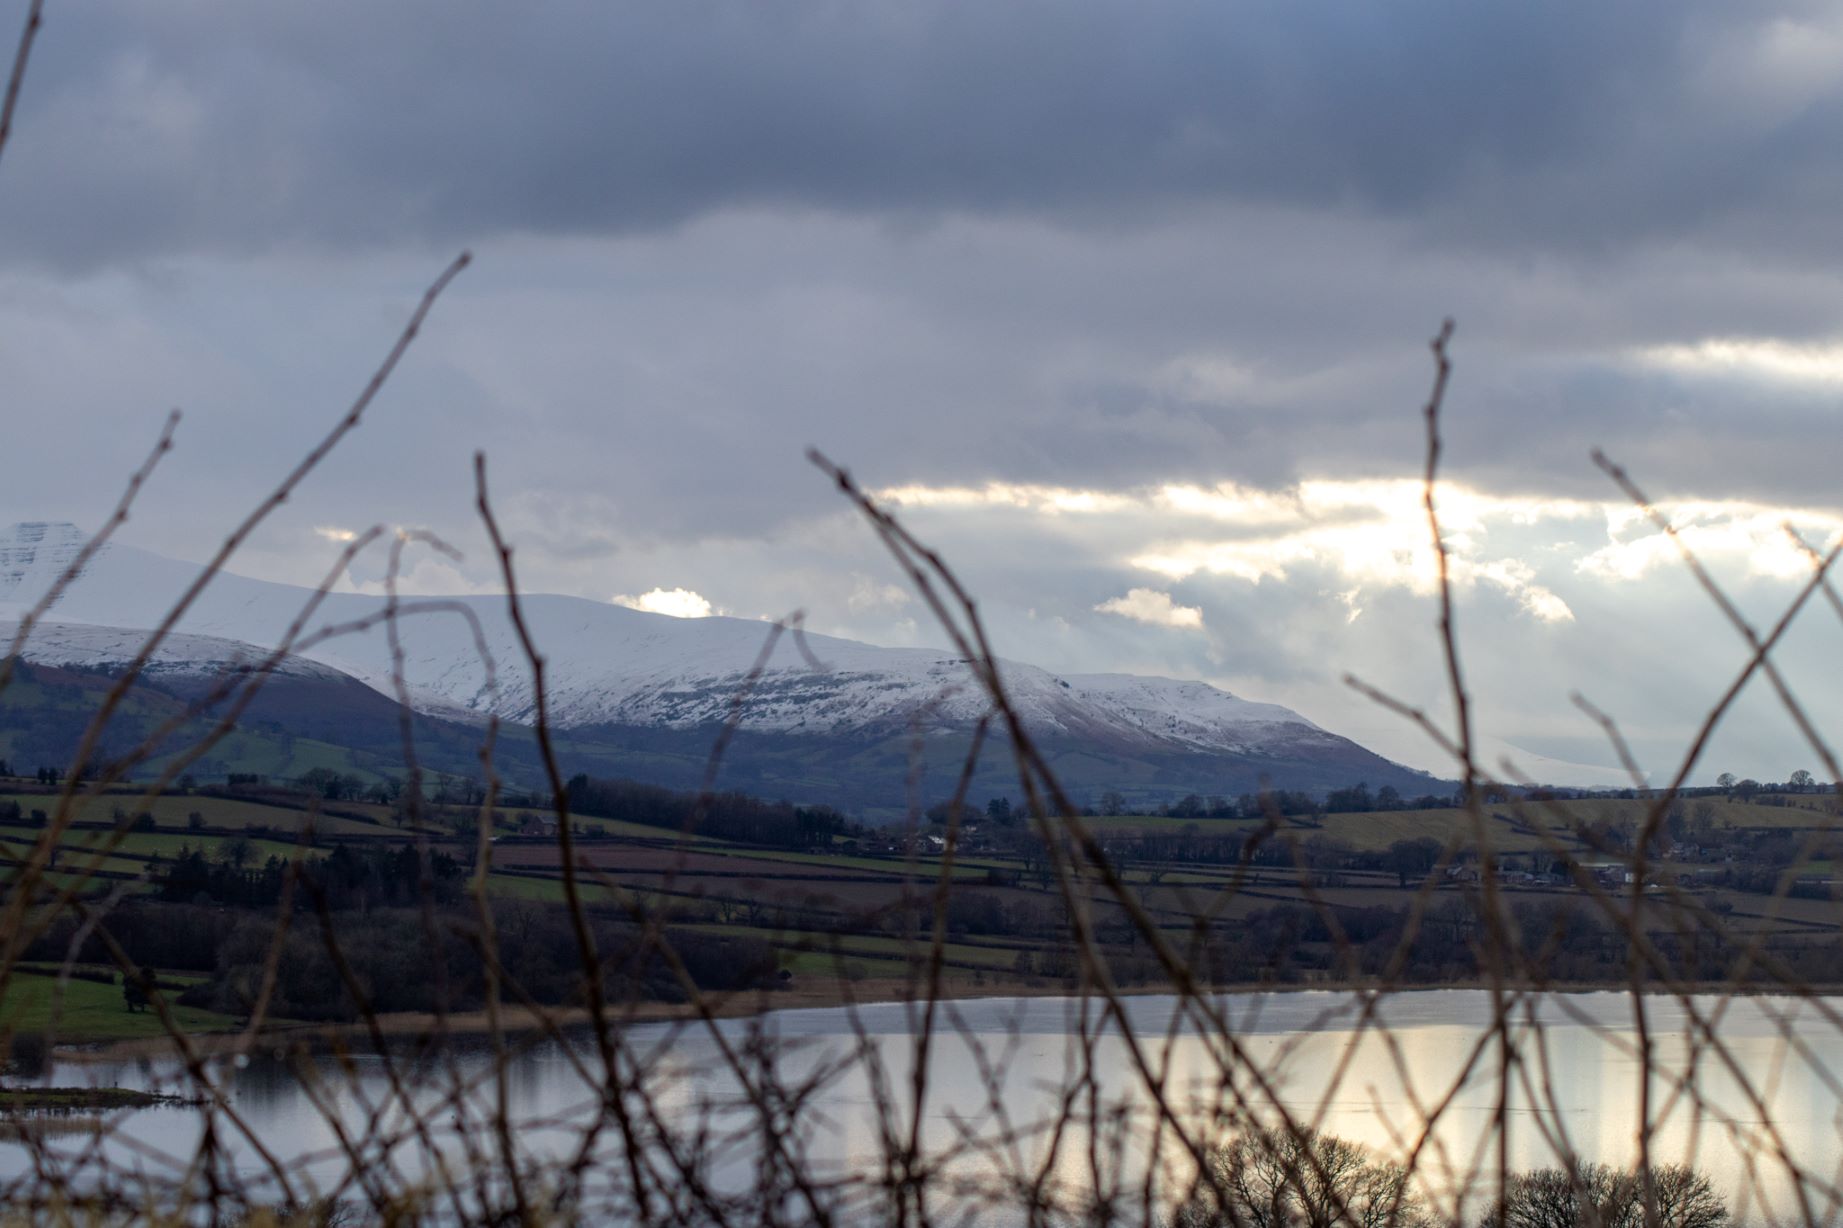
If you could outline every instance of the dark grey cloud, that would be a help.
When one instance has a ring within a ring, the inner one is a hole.
[[[269,251],[283,245],[479,241],[501,233],[632,234],[728,209],[786,205],[922,222],[951,212],[1049,214],[1102,226],[1141,225],[1146,213],[1231,200],[1413,219],[1444,240],[1600,248],[1707,229],[1769,246],[1781,235],[1821,236],[1843,169],[1836,134],[1843,91],[1773,40],[1787,20],[1825,21],[1823,9],[1678,3],[1491,5],[1435,0],[1379,6],[1100,0],[904,5],[695,0],[674,4],[564,2],[507,9],[474,1],[252,6],[209,0],[148,6],[117,1],[54,8],[33,73],[0,207],[0,240],[13,255],[79,265],[189,250]]]
[[[1461,320],[1447,424],[1449,473],[1501,492],[1598,496],[1611,489],[1587,458],[1602,445],[1660,493],[1836,501],[1827,435],[1843,401],[1843,383],[1714,377],[1645,367],[1635,348],[1765,331],[1803,317],[1818,328],[1842,298],[1834,277],[1797,273],[1693,278],[1694,253],[1622,260],[1617,276],[1403,250],[1395,227],[1235,210],[1107,238],[1012,220],[958,219],[915,233],[814,215],[730,214],[659,236],[491,244],[455,286],[366,425],[296,505],[313,520],[466,521],[471,452],[488,450],[504,493],[523,497],[555,555],[731,538],[761,541],[832,510],[836,498],[802,458],[816,444],[875,485],[1028,482],[1118,490],[1173,480],[1282,488],[1304,477],[1414,474],[1423,449],[1418,412],[1432,373],[1425,341],[1444,313]],[[190,260],[163,277],[10,277],[0,284],[0,351],[25,418],[13,427],[16,445],[50,453],[82,436],[96,473],[126,473],[169,404],[189,410],[175,460],[202,529],[260,494],[360,388],[437,261],[411,250],[338,259]],[[10,493],[29,517],[86,494],[49,469],[15,474]]]

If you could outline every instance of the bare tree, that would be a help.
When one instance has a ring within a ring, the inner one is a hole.
[[[1706,1175],[1681,1163],[1657,1166],[1647,1174],[1637,1169],[1620,1169],[1599,1162],[1572,1168],[1547,1167],[1513,1176],[1502,1199],[1479,1221],[1481,1226],[1502,1224],[1510,1228],[1647,1228],[1721,1228],[1731,1216]],[[1650,1193],[1650,1207],[1646,1206],[1647,1187]]]
[[[1410,1190],[1410,1174],[1402,1166],[1384,1161],[1359,1144],[1304,1127],[1271,1127],[1243,1131],[1225,1144],[1210,1149],[1204,1179],[1174,1214],[1174,1228],[1335,1228],[1415,1228],[1430,1223],[1422,1201]]]

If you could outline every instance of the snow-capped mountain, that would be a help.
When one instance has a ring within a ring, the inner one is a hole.
[[[526,617],[546,658],[551,721],[559,729],[613,727],[704,731],[726,719],[770,632],[762,622],[729,618],[680,619],[572,597],[533,594],[524,599]],[[1200,682],[1125,675],[1056,675],[1028,664],[1005,662],[1001,671],[1032,736],[1049,744],[1107,754],[1228,756],[1295,766],[1322,760],[1333,784],[1413,775],[1279,705],[1251,702]],[[962,660],[941,650],[886,648],[817,634],[805,637],[805,650],[784,634],[743,704],[740,727],[756,733],[837,739],[968,731],[989,706]],[[532,686],[501,597],[468,595],[403,618],[404,676],[414,707],[437,716],[529,722],[536,716]],[[113,543],[102,550],[52,608],[22,653],[26,660],[104,668],[133,658],[140,628],[154,626],[195,573],[196,566]],[[154,675],[209,674],[258,658],[278,642],[311,594],[305,589],[226,574],[217,576],[156,657]],[[0,532],[0,620],[18,620],[82,548],[84,534],[69,524],[24,523]],[[384,628],[377,627],[311,645],[291,670],[329,668],[391,695],[391,658]],[[308,629],[376,617],[386,604],[380,596],[337,593],[327,596]],[[494,665],[482,660],[470,622],[476,622]]]

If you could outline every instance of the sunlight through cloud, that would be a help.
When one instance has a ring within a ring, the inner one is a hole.
[[[705,618],[715,613],[712,603],[697,592],[683,588],[666,589],[656,588],[639,595],[616,595],[611,600],[615,604],[650,613],[664,614],[675,618]]]
[[[1690,375],[1728,375],[1805,382],[1843,383],[1843,343],[1801,344],[1766,338],[1713,338],[1694,343],[1648,347],[1637,352],[1641,360],[1650,365]]]
[[[1361,615],[1365,593],[1394,588],[1427,597],[1437,590],[1438,560],[1429,540],[1420,480],[1403,479],[1308,479],[1286,488],[1267,490],[1232,483],[1160,485],[1122,491],[992,483],[978,487],[903,487],[882,492],[884,497],[913,508],[945,513],[1010,511],[1047,518],[1080,511],[1089,532],[1114,540],[1124,565],[1174,582],[1205,574],[1255,584],[1293,579],[1302,568],[1333,572],[1351,622]],[[1641,509],[1625,501],[1497,495],[1457,483],[1442,483],[1436,495],[1453,584],[1462,590],[1484,586],[1509,596],[1525,614],[1543,624],[1573,621],[1573,608],[1539,575],[1538,564],[1600,583],[1631,583],[1679,560],[1678,546]],[[1843,537],[1843,514],[1814,508],[1779,507],[1743,500],[1662,501],[1656,506],[1699,557],[1750,576],[1791,581],[1809,573],[1811,559],[1788,529],[1819,550]],[[1168,626],[1197,627],[1167,596],[1153,589],[1136,589],[1095,609]]]

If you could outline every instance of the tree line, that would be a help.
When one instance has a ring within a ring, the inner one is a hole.
[[[786,801],[769,802],[738,792],[703,794],[682,792],[626,779],[594,779],[580,773],[569,780],[565,789],[572,814],[629,822],[686,834],[702,834],[739,842],[802,850],[829,847],[834,836],[845,831],[848,823],[842,814],[828,806],[799,806]]]
[[[475,1010],[485,1005],[486,971],[477,913],[466,904],[324,911],[310,905],[280,916],[274,910],[150,899],[125,899],[102,924],[136,967],[123,986],[128,1010],[144,1006],[156,970],[202,974],[207,978],[167,999],[246,1018],[258,1000],[272,958],[275,976],[267,1012],[277,1018],[353,1022],[368,1012]],[[599,954],[604,991],[611,1001],[684,1001],[688,994],[679,967],[699,990],[731,990],[775,985],[777,957],[768,941],[747,936],[651,929],[625,919],[596,915],[587,920]],[[563,908],[518,900],[492,903],[497,960],[512,985],[505,994],[555,1006],[582,1005],[587,978],[576,935]],[[113,964],[113,955],[102,935],[61,916],[24,954],[28,960]],[[669,941],[674,959],[661,953]]]
[[[1275,1127],[1248,1130],[1208,1149],[1204,1171],[1168,1220],[1171,1228],[1430,1228],[1444,1222],[1429,1209],[1405,1168],[1356,1143],[1304,1127]],[[1647,1170],[1591,1163],[1547,1167],[1511,1174],[1502,1192],[1475,1221],[1482,1228],[1724,1228],[1732,1214],[1706,1174],[1685,1164],[1655,1164]]]

